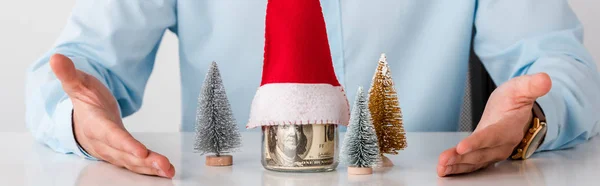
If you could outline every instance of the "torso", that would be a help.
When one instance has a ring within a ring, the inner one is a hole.
[[[475,7],[475,0],[448,1],[444,0],[382,0],[366,1],[344,0],[322,0],[322,6],[327,26],[330,46],[337,77],[344,87],[351,104],[358,86],[369,87],[379,56],[383,51],[387,54],[403,114],[406,131],[453,131],[457,129],[467,70]],[[196,101],[201,84],[210,62],[217,60],[233,111],[240,128],[244,128],[248,118],[251,101],[260,83],[264,44],[264,22],[267,0],[179,0],[177,5],[178,23],[175,33],[179,36],[182,83],[183,108],[182,129],[186,131],[193,131],[196,111]]]

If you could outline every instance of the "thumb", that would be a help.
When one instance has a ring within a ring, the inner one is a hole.
[[[515,78],[516,86],[514,90],[516,91],[514,95],[527,98],[534,100],[539,97],[543,96],[549,92],[552,86],[551,80],[548,74],[544,73],[539,73],[532,75],[527,75]]]
[[[61,54],[53,54],[50,59],[50,66],[53,72],[57,78],[61,81],[63,88],[67,92],[71,92],[68,90],[72,90],[80,85],[81,81],[79,77],[76,69],[72,61],[67,57]]]

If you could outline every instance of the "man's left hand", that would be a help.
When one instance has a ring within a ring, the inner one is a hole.
[[[537,98],[547,94],[550,90],[552,85],[550,77],[545,72],[533,75],[526,75],[517,77],[510,80],[498,87],[491,95],[487,103],[481,120],[472,134],[463,140],[455,147],[449,149],[441,153],[437,168],[437,174],[440,176],[445,176],[472,172],[486,167],[494,163],[507,159],[511,154],[514,148],[519,144],[523,137],[531,122],[533,105]]]

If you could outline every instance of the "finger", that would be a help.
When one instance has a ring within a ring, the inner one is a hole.
[[[451,165],[446,167],[446,169],[444,173],[445,176],[449,175],[458,174],[470,172],[476,171],[477,167],[476,165],[468,164],[454,164],[456,165]]]
[[[148,149],[140,142],[133,138],[130,133],[123,129],[115,126],[110,128],[107,134],[104,141],[108,143],[112,147],[117,149],[131,154],[139,158],[146,158],[148,155]]]
[[[149,175],[153,175],[170,178],[172,175],[170,176],[164,171],[155,168],[151,165],[146,163],[145,159],[138,158],[134,156],[127,153],[121,153],[121,161],[125,163],[125,167],[130,170],[137,173]]]
[[[486,148],[474,151],[471,152],[460,156],[459,155],[455,164],[472,164],[474,165],[479,164],[483,164],[487,163],[500,161],[505,159],[510,155],[511,151],[511,147],[509,145],[505,145],[503,146],[491,148]]]
[[[158,175],[164,177],[171,178],[175,175],[175,170],[173,166],[166,157],[162,155],[152,151],[149,151],[149,155],[148,156],[145,160],[146,161],[146,165],[151,165],[154,169],[158,170]]]
[[[155,175],[160,176],[157,170],[153,168],[144,166],[126,166],[127,169],[133,172],[146,175]]]
[[[174,167],[171,163],[168,171],[167,169],[166,177],[170,178],[174,177],[174,176],[176,172]]]
[[[133,172],[141,174],[150,175],[162,176],[159,170],[155,169],[151,167],[143,166],[137,166],[125,163],[124,163],[122,159],[116,158],[112,156],[106,156],[103,160],[113,165],[121,168],[125,168]],[[123,153],[121,152],[121,154],[125,154]]]
[[[120,151],[109,146],[99,141],[94,141],[94,149],[99,152],[102,159],[116,166],[125,168],[136,173],[150,175],[155,175],[160,176],[167,177],[167,175],[159,170],[154,168],[150,165],[146,164],[144,159],[138,158],[134,156],[124,152]]]
[[[148,150],[145,146],[135,139],[125,130],[122,128],[116,126],[118,125],[109,120],[105,121],[100,121],[105,123],[106,131],[101,133],[97,132],[93,132],[90,137],[94,140],[97,140],[103,142],[109,146],[116,149],[133,155],[139,158],[146,158],[148,155]]]
[[[446,166],[442,175],[443,176],[453,175],[458,174],[468,173],[473,172],[482,168],[486,166],[486,164],[479,164],[475,165],[471,164],[456,164],[454,165]]]
[[[166,157],[154,152],[145,159],[139,158],[125,152],[121,152],[119,155],[118,162],[123,162],[126,168],[135,172],[143,174],[155,175],[170,178],[174,176],[175,171],[173,166]],[[163,167],[167,167],[166,169]]]
[[[438,164],[438,165],[445,166],[455,164],[455,162],[459,159],[456,159],[460,157],[460,155],[456,152],[456,148],[450,148],[441,153],[439,157]]]
[[[130,166],[151,167],[151,166],[146,164],[144,159],[143,158],[139,158],[126,152],[124,152],[109,146],[103,142],[97,140],[93,140],[94,144],[96,147],[95,149],[107,150],[114,153],[110,154],[114,159],[117,159],[125,165]]]
[[[447,166],[442,165],[438,165],[437,168],[437,172],[438,176],[442,177],[447,175],[446,174],[445,172],[447,168]]]
[[[551,80],[548,74],[544,73],[537,73],[539,74],[521,76],[514,79],[514,81],[516,84],[515,94],[514,95],[527,98],[532,102],[536,99],[546,94],[550,91],[552,84]]]
[[[72,61],[67,57],[63,55],[59,54],[54,54],[50,59],[50,66],[53,72],[60,81],[63,87],[67,93],[75,89],[81,85],[81,81],[78,76],[77,71]]]
[[[150,154],[144,159],[136,157],[128,153],[120,151],[109,146],[98,141],[97,147],[98,146],[108,150],[105,150],[111,153],[107,157],[117,164],[117,165],[121,165],[132,171],[144,174],[149,174],[156,175],[169,178],[173,177],[175,171],[172,165],[166,157],[157,153],[150,151]],[[145,170],[142,172],[134,170]]]
[[[508,143],[508,138],[504,136],[506,133],[507,129],[505,129],[505,125],[490,125],[482,129],[473,133],[469,136],[460,142],[459,143],[456,148],[457,153],[461,155],[477,150],[485,148],[489,148],[499,146]]]
[[[92,148],[98,158],[116,166],[121,167],[125,167],[125,163],[123,162],[118,158],[120,156],[117,154],[121,154],[123,153],[119,151],[106,145],[102,142],[95,141],[91,141],[92,145]]]

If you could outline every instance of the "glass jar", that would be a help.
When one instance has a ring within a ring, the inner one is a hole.
[[[262,152],[261,161],[264,168],[268,170],[287,172],[318,172],[331,171],[335,170],[338,164],[339,145],[339,136],[337,124],[316,124],[294,125],[284,125],[262,126]]]

